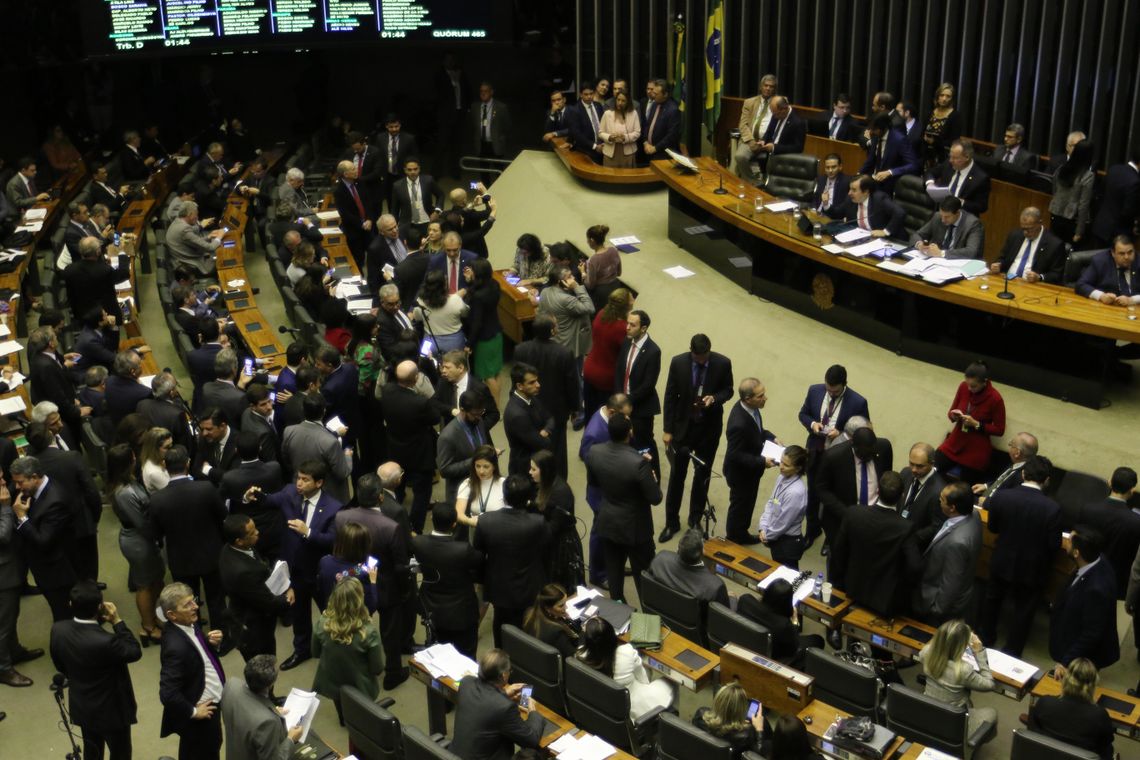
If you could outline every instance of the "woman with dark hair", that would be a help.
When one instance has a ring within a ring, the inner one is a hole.
[[[574,511],[575,499],[573,492],[563,478],[558,474],[555,456],[552,452],[545,450],[534,453],[531,459],[529,475],[538,488],[534,506],[544,517],[550,529],[549,551],[545,555],[546,578],[551,582],[559,584],[566,588],[574,588],[584,582],[582,547]]]
[[[808,496],[806,480],[804,476],[807,460],[807,450],[797,445],[786,446],[779,465],[779,474],[771,496],[766,505],[759,524],[759,540],[767,547],[773,559],[794,569],[799,570],[799,561],[804,552],[802,525],[807,510]]]
[[[513,265],[508,271],[520,278],[520,285],[536,285],[540,286],[546,281],[547,275],[551,267],[549,253],[544,247],[538,237],[530,233],[525,233],[518,238],[516,252]]]
[[[305,274],[294,287],[294,292],[301,303],[315,320],[321,317],[323,308],[326,301],[333,297],[328,290],[332,279],[327,277],[325,267],[318,265],[309,265],[305,268]]]
[[[583,365],[584,418],[588,421],[613,392],[617,355],[626,337],[626,320],[633,306],[633,299],[628,289],[620,287],[610,292],[607,304],[593,319],[591,345]]]
[[[692,719],[694,725],[704,731],[731,744],[733,759],[739,759],[744,751],[762,752],[761,739],[765,730],[764,718],[761,711],[749,718],[748,711],[750,700],[743,687],[739,682],[732,682],[721,687],[716,693],[712,707],[702,707],[697,710]]]
[[[141,467],[141,449],[144,435],[152,427],[150,419],[146,416],[137,412],[132,412],[122,418],[116,427],[115,432],[114,443],[125,443],[130,446],[136,457],[137,465]]]
[[[379,400],[375,394],[377,384],[385,381],[384,373],[386,363],[376,343],[379,326],[377,317],[370,313],[362,313],[353,317],[351,336],[344,352],[348,360],[354,363],[358,371],[358,391],[365,418],[373,422],[364,433],[358,435],[358,442],[362,444],[361,463],[365,469],[374,470],[384,456],[385,442],[385,429],[382,423],[383,415]]]
[[[1065,163],[1058,168],[1052,179],[1052,197],[1049,204],[1051,219],[1050,230],[1064,242],[1075,246],[1085,237],[1089,226],[1091,204],[1095,174],[1093,163],[1094,157],[1094,145],[1089,139],[1082,139],[1074,146]]]
[[[106,486],[107,496],[120,523],[119,547],[128,564],[128,588],[135,593],[136,605],[140,615],[142,629],[138,634],[143,647],[161,641],[161,627],[155,613],[159,593],[162,587],[166,569],[155,534],[149,511],[149,495],[135,477],[136,458],[129,444],[119,443],[108,449]]]
[[[466,346],[466,337],[462,330],[462,321],[469,311],[469,307],[464,300],[465,290],[449,294],[445,273],[439,269],[427,272],[412,315],[414,321],[424,324],[426,334],[432,341],[435,355],[440,356],[450,350],[463,350]]]
[[[631,708],[630,715],[635,720],[656,707],[669,707],[674,701],[674,693],[669,681],[662,679],[651,682],[636,648],[628,643],[620,643],[612,625],[603,618],[595,616],[585,622],[581,637],[581,647],[577,654],[579,660],[593,669],[611,678],[629,691]]]
[[[603,143],[603,166],[610,168],[633,168],[642,127],[639,115],[634,108],[627,93],[619,92],[615,95],[613,108],[604,112],[598,130],[598,137]]]
[[[332,553],[320,558],[318,566],[318,587],[315,600],[319,609],[323,611],[327,606],[329,598],[337,584],[347,578],[357,578],[363,586],[365,603],[372,614],[377,609],[377,591],[376,586],[377,568],[369,556],[371,545],[371,535],[365,526],[356,522],[349,521],[340,526],[336,533]]]
[[[603,224],[590,226],[586,232],[587,243],[593,253],[586,262],[583,274],[583,283],[590,294],[596,309],[602,309],[608,301],[609,294],[620,285],[620,277],[622,273],[621,255],[613,245],[607,245],[607,238],[610,228]]]
[[[942,83],[936,89],[934,95],[934,106],[924,129],[922,137],[925,147],[926,166],[929,168],[947,160],[951,144],[962,135],[962,117],[954,105],[956,90],[951,83]]]
[[[467,344],[473,347],[473,358],[470,371],[486,384],[493,398],[499,404],[499,375],[503,366],[503,335],[498,313],[500,294],[498,283],[493,279],[493,270],[489,260],[480,258],[471,263],[472,278],[468,286],[470,309],[467,331]]]
[[[798,618],[794,605],[794,590],[789,582],[781,578],[774,581],[767,587],[759,601],[754,595],[742,594],[738,602],[737,611],[742,615],[768,628],[772,637],[772,658],[798,669],[803,670],[804,651],[808,648],[824,648],[824,638],[814,634],[804,635],[799,633]]]
[[[989,380],[989,370],[985,362],[978,360],[968,366],[947,415],[954,427],[935,453],[935,465],[942,474],[962,479],[970,485],[983,482],[992,454],[991,437],[1004,435],[1006,420],[1004,400]]]
[[[578,646],[578,634],[574,631],[573,623],[566,614],[567,592],[563,586],[553,583],[547,583],[540,591],[533,606],[526,611],[523,621],[523,630],[543,642],[558,649],[563,657],[573,656]]]
[[[352,337],[348,324],[350,317],[346,301],[335,297],[331,297],[322,304],[318,318],[325,326],[324,340],[338,349],[342,354],[346,353],[345,349]]]
[[[430,221],[426,228],[426,235],[421,243],[420,249],[432,254],[438,253],[443,250],[442,238],[443,234],[442,224],[438,221]]]
[[[771,749],[767,757],[771,760],[824,760],[823,756],[814,750],[811,745],[808,732],[803,722],[796,715],[782,714],[776,720],[772,731],[771,744]]]
[[[503,480],[499,468],[498,456],[494,447],[489,445],[481,445],[472,454],[472,465],[469,477],[461,482],[458,488],[456,500],[457,521],[460,525],[475,527],[480,515],[503,508],[505,504],[503,496]]]

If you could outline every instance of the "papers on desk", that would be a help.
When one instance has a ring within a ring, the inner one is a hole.
[[[24,223],[16,228],[15,232],[26,231],[33,233],[39,232],[43,228],[44,222],[43,220],[37,220]]]
[[[14,371],[11,377],[6,381],[10,390],[18,387],[26,382],[27,378],[19,372]]]
[[[132,290],[133,286],[129,278],[115,284],[115,288],[116,292],[128,292]]]
[[[636,245],[642,242],[635,236],[629,235],[631,236],[615,237],[610,238],[610,242],[616,247],[626,245]]]
[[[326,429],[335,434],[339,435],[339,429],[347,427],[339,417],[335,415],[327,421],[325,425]]]
[[[343,281],[339,281],[334,291],[336,298],[347,299],[359,295],[365,292],[365,288],[355,283],[347,283]]]
[[[247,283],[244,279],[236,279],[230,280],[226,283],[229,288],[234,289],[238,289],[242,287]]]
[[[26,212],[24,218],[28,222],[39,220],[45,220],[47,215],[47,208],[30,208]]]
[[[679,165],[693,172],[698,172],[699,168],[690,158],[674,151],[670,149],[666,148],[665,151],[670,158]]]
[[[26,404],[23,398],[19,395],[15,395],[10,397],[0,399],[0,416],[6,416],[12,414],[23,412],[26,408]]]
[[[276,596],[280,596],[286,592],[290,585],[290,576],[287,563],[283,560],[278,560],[274,566],[269,578],[265,581],[265,585],[270,592]]]
[[[339,227],[333,226],[331,227],[320,227],[319,231],[323,236],[327,236],[336,235],[342,234],[342,230]]]
[[[821,246],[823,250],[831,254],[840,255],[846,252],[846,250],[843,246],[832,243]]]
[[[305,691],[294,687],[290,691],[286,699],[284,707],[284,720],[287,730],[299,725],[303,728],[299,741],[305,741],[320,702],[316,692]]]
[[[315,215],[320,221],[327,221],[336,220],[340,218],[339,212],[335,210],[330,210],[328,211],[318,211]]]
[[[413,659],[426,668],[433,678],[449,677],[458,682],[466,675],[477,674],[478,670],[478,663],[457,651],[451,643],[437,644],[419,651],[413,655]]]
[[[933,201],[937,203],[950,195],[950,190],[948,186],[940,186],[933,184],[926,185],[926,191],[928,195]]]
[[[681,279],[694,276],[695,272],[689,270],[683,266],[678,265],[662,270],[667,274],[676,279]]]
[[[852,229],[841,232],[834,236],[834,240],[839,243],[848,244],[863,240],[871,236],[871,232],[857,227]]]
[[[1019,687],[1023,686],[1040,670],[1034,665],[1011,656],[997,649],[987,648],[987,658],[991,671],[1002,676],[1018,685]],[[980,670],[972,651],[968,648],[963,652],[962,660],[971,665],[974,670]]]
[[[11,335],[11,331],[6,322],[0,322],[0,338],[7,338]]]
[[[22,351],[24,347],[17,340],[7,340],[0,343],[0,357],[7,356]]]
[[[798,571],[786,566],[780,565],[771,573],[758,583],[758,589],[763,591],[774,581],[781,578],[792,584],[794,589],[793,604],[798,604],[813,593],[814,585],[810,573]]]
[[[776,462],[780,462],[786,447],[769,440],[764,442],[762,449],[761,455]]]
[[[587,609],[591,606],[588,602],[593,598],[601,596],[601,592],[594,588],[589,588],[579,585],[575,594],[566,602],[566,612],[568,617],[573,620],[577,620],[583,617]]]
[[[880,240],[872,239],[872,240],[847,248],[844,252],[852,256],[861,258],[868,256],[888,257],[894,253],[894,249],[891,246]]]
[[[917,756],[917,760],[954,760],[955,756],[943,752],[926,746],[921,753]]]
[[[0,263],[5,263],[19,258],[26,255],[25,251],[10,248],[0,252]]]
[[[577,738],[568,733],[551,743],[547,748],[561,760],[603,760],[615,754],[617,749],[593,734],[586,734]]]
[[[360,297],[351,298],[346,301],[346,305],[349,312],[354,315],[370,312],[373,307],[372,295],[366,294]]]
[[[764,209],[768,211],[779,213],[780,212],[789,211],[797,208],[799,204],[794,201],[780,201],[776,202],[764,204]]]
[[[938,286],[956,280],[977,276],[985,272],[986,268],[985,262],[972,259],[955,259],[915,257],[904,263],[889,261],[881,262],[878,267],[895,273],[917,278]]]

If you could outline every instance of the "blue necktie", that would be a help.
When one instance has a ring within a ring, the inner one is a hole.
[[[763,426],[761,417],[759,411],[753,408],[752,413],[753,418],[761,432],[763,432]]]
[[[951,196],[956,196],[956,194],[961,174],[956,171],[954,179],[950,186],[949,191]]]
[[[860,461],[860,474],[859,497],[859,504],[864,506],[868,505],[869,480],[868,465],[867,461]]]
[[[1032,248],[1032,241],[1027,238],[1021,254],[1021,260],[1016,270],[1010,277],[1014,279],[1023,277],[1025,271],[1029,260]]]

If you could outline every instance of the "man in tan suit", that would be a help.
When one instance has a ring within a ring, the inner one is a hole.
[[[734,158],[734,170],[738,177],[749,179],[754,175],[749,165],[761,157],[760,149],[761,139],[765,132],[772,115],[769,101],[776,92],[778,84],[777,76],[768,73],[760,81],[760,94],[746,100],[743,104],[739,126],[740,140]]]

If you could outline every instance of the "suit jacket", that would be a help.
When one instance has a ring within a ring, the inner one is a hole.
[[[229,760],[288,760],[298,746],[288,736],[282,716],[278,714],[271,700],[250,690],[245,682],[232,678],[223,688],[221,703],[221,714],[225,729],[225,757]]]
[[[71,220],[64,229],[64,245],[71,257],[68,263],[80,260],[79,244],[82,239],[91,236],[96,237],[101,243],[105,242],[98,230],[90,220],[84,224]],[[56,264],[57,268],[65,268],[62,262],[57,260]],[[83,316],[81,312],[76,316]]]
[[[754,479],[758,482],[764,472],[766,465],[765,460],[761,453],[765,442],[775,440],[775,435],[763,427],[762,417],[759,427],[750,410],[745,408],[743,402],[738,401],[730,410],[726,428],[727,444],[724,462],[724,472],[726,480],[731,488],[737,483],[742,484]]]
[[[1101,670],[1119,661],[1120,652],[1116,618],[1117,593],[1114,572],[1106,559],[1102,556],[1080,576],[1076,576],[1060,591],[1054,601],[1049,630],[1049,655],[1055,662],[1068,663],[1078,657],[1087,657]]]
[[[72,532],[75,537],[84,537],[95,536],[102,511],[102,500],[91,473],[81,453],[76,449],[65,451],[51,447],[32,453],[40,461],[45,473],[54,484],[60,488],[72,516]]]
[[[886,192],[876,190],[870,197],[868,208],[868,222],[872,230],[886,229],[890,237],[901,238],[905,236],[905,210],[894,202]],[[848,198],[841,212],[837,210],[834,214],[849,221],[858,221],[858,207]]]
[[[1076,525],[1089,525],[1098,530],[1105,539],[1105,546],[1102,553],[1114,570],[1119,599],[1124,599],[1129,583],[1130,569],[1140,549],[1140,517],[1124,502],[1110,498],[1098,503],[1084,505],[1079,509]]]
[[[197,649],[186,633],[175,625],[169,624],[163,627],[161,647],[161,661],[159,695],[163,708],[160,736],[164,737],[174,733],[181,733],[187,726],[205,687],[205,673],[203,660]],[[196,622],[193,627],[201,629]]]
[[[219,491],[227,510],[233,514],[247,514],[252,518],[260,534],[257,546],[259,553],[268,558],[276,558],[279,553],[285,522],[280,512],[257,502],[243,503],[243,496],[251,486],[258,486],[266,493],[273,493],[285,486],[281,466],[278,462],[253,461],[240,463],[226,471],[221,477]]]
[[[416,138],[413,134],[401,131],[395,139],[394,164],[390,164],[389,160],[391,151],[389,144],[393,139],[385,129],[378,132],[371,142],[373,146],[372,150],[378,155],[384,171],[390,177],[402,178],[404,175],[403,168],[407,158],[420,155]]]
[[[1114,726],[1106,710],[1103,706],[1082,699],[1063,696],[1042,696],[1031,705],[1028,715],[1028,726],[1031,730],[1096,753],[1105,760],[1111,760],[1117,756],[1113,754]]]
[[[29,191],[22,176],[17,171],[9,180],[6,186],[6,196],[10,203],[18,209],[24,209],[29,208],[35,205],[36,201],[34,197]],[[37,184],[36,192],[42,192]]]
[[[905,562],[904,546],[911,530],[909,522],[892,509],[879,506],[857,506],[848,509],[831,549],[831,579],[835,586],[844,590],[853,601],[880,614],[891,616],[901,608]]]
[[[1027,265],[1026,269],[1030,269],[1042,276],[1045,282],[1053,284],[1061,284],[1064,274],[1065,263],[1067,255],[1063,242],[1047,229],[1043,229],[1035,250],[1031,266]],[[1009,271],[1019,253],[1024,246],[1026,238],[1019,228],[1010,232],[1003,245],[1000,254],[1001,271],[1005,273]]]
[[[655,147],[654,159],[666,158],[665,149],[679,152],[682,126],[682,115],[676,102],[670,97],[660,104],[653,102],[647,105],[647,117],[643,120],[642,139],[643,144],[647,142]],[[654,116],[660,110],[654,125]]]
[[[165,239],[165,245],[172,268],[178,265],[185,265],[202,276],[211,276],[215,269],[214,256],[221,243],[216,239],[208,238],[199,225],[190,225],[180,218],[176,218],[168,227]]]
[[[600,151],[595,151],[594,146],[602,141],[599,135],[596,135],[593,126],[590,121],[587,108],[592,108],[596,114],[599,130],[605,110],[600,104],[594,102],[588,105],[582,103],[578,103],[566,108],[566,121],[569,132],[569,139],[574,149],[600,158]]]
[[[1000,489],[987,500],[989,530],[997,535],[990,565],[991,576],[1007,582],[1039,588],[1043,587],[1056,553],[1061,544],[1060,509],[1058,504],[1038,489],[1028,485],[1022,485],[1015,488]]]
[[[231,428],[231,432],[224,444],[218,457],[214,458],[214,445],[206,442],[201,442],[192,461],[190,472],[192,476],[200,480],[207,480],[215,486],[219,484],[226,471],[238,464],[236,444],[237,438],[237,428]],[[204,473],[206,463],[210,464],[209,474]]]
[[[856,467],[852,441],[846,441],[829,448],[823,456],[817,477],[816,489],[823,511],[839,519],[859,502],[859,484],[856,479]],[[892,469],[893,452],[889,440],[879,437],[876,442],[873,460],[877,477]]]
[[[205,344],[187,353],[187,366],[194,388],[192,399],[191,408],[195,413],[201,411],[201,393],[205,384],[216,379],[213,365],[215,356],[222,348],[220,343],[214,342]]]
[[[339,416],[349,431],[344,437],[345,445],[352,446],[365,425],[360,408],[359,381],[359,372],[354,364],[344,362],[325,378],[321,387],[321,393],[327,402],[328,414]]]
[[[458,393],[456,385],[442,376],[436,385],[432,401],[440,415],[441,431],[453,419],[452,410],[459,407]],[[468,371],[467,380],[467,390],[479,394],[484,404],[485,411],[482,421],[488,431],[500,421],[501,417],[496,401],[492,396],[484,382],[478,378],[472,373]]]
[[[395,281],[400,291],[401,301],[401,309],[406,313],[410,312],[416,305],[416,299],[426,274],[431,255],[424,251],[413,251],[401,262],[396,266]]]
[[[631,546],[653,542],[654,528],[651,507],[660,503],[663,495],[650,463],[628,444],[608,441],[592,446],[587,456],[586,463],[588,483],[602,490],[602,501],[593,526],[599,536],[622,545]]]
[[[105,397],[107,412],[113,423],[117,425],[123,418],[137,410],[138,404],[152,396],[148,387],[141,384],[133,377],[127,378],[116,375],[108,375],[106,383]]]
[[[1123,234],[1131,235],[1140,215],[1140,172],[1127,162],[1108,167],[1105,179],[1103,199],[1092,226],[1094,236],[1108,245],[1116,235]]]
[[[30,398],[33,405],[45,400],[51,401],[57,405],[62,419],[70,425],[77,432],[81,423],[80,409],[75,403],[75,386],[68,372],[55,357],[45,351],[29,357],[29,374]]]
[[[303,462],[313,459],[324,462],[328,469],[323,488],[337,501],[343,504],[348,501],[351,468],[340,441],[335,434],[325,428],[320,422],[307,421],[285,428],[282,440],[282,457],[287,468],[293,472]]]
[[[1094,255],[1082,273],[1075,287],[1076,293],[1087,298],[1095,291],[1122,295],[1121,278],[1110,250],[1105,250]],[[1140,295],[1140,261],[1134,257],[1130,270],[1131,284],[1130,290],[1132,295]]]
[[[15,514],[10,506],[0,506],[0,591],[8,591],[22,587],[26,581],[27,573],[15,534]]]
[[[804,120],[799,117],[793,107],[783,122],[785,122],[778,141],[774,143],[773,155],[791,154],[803,152],[807,129]],[[773,142],[780,123],[774,115],[770,120],[761,141],[765,143]]]
[[[927,542],[931,539],[946,519],[940,507],[940,493],[947,483],[937,469],[933,469],[925,481],[919,487],[912,505],[907,504],[915,478],[908,466],[899,471],[903,484],[903,491],[897,506],[900,515],[910,521],[919,541],[919,548],[925,551]]]
[[[221,550],[218,560],[218,569],[221,582],[228,601],[229,634],[237,647],[249,647],[258,653],[272,653],[276,652],[275,633],[278,616],[286,612],[290,607],[285,594],[275,595],[265,586],[272,570],[257,556],[251,556],[227,544]]]
[[[892,193],[898,177],[905,174],[919,174],[922,166],[920,155],[902,130],[892,128],[887,135],[887,141],[880,156],[878,143],[871,143],[867,148],[867,158],[858,172],[869,176],[880,171],[890,171],[892,176],[880,183],[880,189],[888,194]],[[921,134],[921,127],[916,124],[915,129]]]
[[[657,388],[661,365],[661,352],[659,347],[651,338],[647,336],[639,355],[635,357],[630,372],[628,393],[632,406],[632,418],[649,418],[661,413],[661,403]],[[615,370],[614,391],[624,391],[625,370],[628,364],[632,343],[627,337],[622,343],[616,356]]]
[[[830,128],[834,112],[823,111],[815,118],[808,120],[808,126],[811,133],[823,137],[849,142],[859,142],[864,128],[849,114],[847,114],[840,120],[837,130],[836,135],[832,138]]]
[[[566,137],[569,133],[569,122],[573,117],[569,107],[565,107],[556,114],[547,112],[542,131],[542,134],[553,133],[557,136],[562,137]]]
[[[112,216],[116,218],[121,211],[123,206],[127,202],[127,198],[119,192],[117,188],[92,181],[89,186],[90,198],[92,205],[99,204],[107,206]]]
[[[358,183],[356,189],[366,216],[362,217],[346,182],[339,179],[335,184],[333,191],[334,205],[340,216],[341,220],[340,227],[348,239],[351,249],[358,247],[363,252],[374,232],[362,229],[362,223],[369,218],[372,201],[368,193],[368,188]]]
[[[449,273],[446,253],[440,251],[430,256],[427,267],[424,273],[426,277],[427,272],[436,271],[444,272],[446,277]],[[462,273],[464,268],[470,266],[478,257],[474,252],[461,249],[458,265],[458,275],[460,288],[465,287],[462,279],[463,275]]]
[[[476,526],[473,541],[474,548],[485,555],[484,587],[486,600],[497,608],[521,610],[532,605],[545,580],[544,562],[550,535],[549,527],[542,515],[507,507],[480,515]]]
[[[414,206],[406,178],[393,179],[390,203],[391,213],[395,216],[402,231],[413,222],[413,212]],[[426,217],[430,217],[434,209],[438,208],[442,209],[445,201],[445,195],[431,175],[421,174],[419,178],[420,197]]]
[[[514,361],[532,365],[537,369],[540,382],[538,400],[546,411],[552,415],[556,423],[564,423],[571,413],[577,409],[578,391],[577,366],[571,350],[553,340],[543,340],[535,338],[521,343],[515,348]]]
[[[294,188],[286,182],[282,182],[278,187],[277,195],[278,197],[278,206],[282,203],[288,203],[291,209],[291,217],[294,219],[305,216],[309,216],[315,213],[312,207],[303,187],[299,189]]]
[[[506,145],[510,130],[510,115],[507,106],[501,101],[493,97],[489,103],[490,118],[489,131],[493,154],[498,157],[504,157],[506,153]],[[474,147],[478,150],[483,140],[483,130],[481,125],[483,101],[476,101],[470,104],[469,117],[469,127]]]
[[[703,564],[691,565],[684,563],[674,551],[665,550],[658,553],[651,562],[649,572],[654,578],[670,588],[697,598],[706,606],[709,602],[717,601],[727,606],[729,602],[727,589],[724,582]]]
[[[1028,171],[1037,169],[1039,162],[1038,156],[1029,151],[1024,144],[1019,146],[1010,163],[1014,167]],[[993,154],[995,161],[1000,164],[1006,163],[1006,155],[1008,150],[1003,143]]]
[[[81,354],[81,359],[77,361],[73,369],[77,382],[83,382],[83,375],[88,368],[97,365],[103,366],[109,370],[113,367],[113,362],[119,346],[119,332],[115,330],[98,330],[86,327],[79,333],[72,350],[76,353]]]
[[[229,426],[235,431],[240,428],[243,414],[249,406],[245,391],[238,389],[234,383],[220,380],[214,380],[204,384],[201,395],[201,410],[217,407],[221,409]]]
[[[337,532],[347,522],[357,522],[367,529],[371,538],[371,555],[379,560],[377,568],[377,604],[380,609],[390,608],[404,601],[412,587],[409,576],[409,556],[410,548],[407,535],[395,520],[385,515],[380,507],[372,508],[355,507],[350,509],[342,509],[335,515],[334,522]]]
[[[525,721],[519,715],[518,705],[494,686],[473,675],[463,677],[459,687],[458,705],[455,715],[454,737],[450,747],[451,752],[465,760],[510,760],[514,754],[516,743],[524,747],[538,748],[543,730],[543,720],[537,711],[532,711]]]
[[[951,246],[943,251],[945,258],[952,259],[982,259],[984,244],[984,228],[980,220],[970,212],[962,211],[958,219]],[[943,245],[948,227],[942,221],[940,211],[935,211],[930,218],[921,228],[911,235],[910,240],[912,244],[925,240],[940,246]]]
[[[758,136],[754,134],[752,125],[757,113],[763,106],[763,97],[759,95],[745,99],[742,107],[741,116],[739,123],[740,138],[741,144],[751,144],[757,140]],[[767,127],[760,133],[760,137],[762,137]]]
[[[377,337],[377,344],[383,355],[391,364],[398,359],[392,351],[393,347],[400,342],[400,336],[406,328],[396,318],[380,308],[377,315],[378,328]],[[408,322],[412,325],[411,329],[415,330],[415,325],[409,318]]]
[[[371,219],[378,215],[382,204],[382,183],[387,172],[386,155],[382,154],[373,146],[366,146],[363,158],[363,164],[359,171],[356,181],[358,189],[362,189],[367,198],[364,205]],[[347,160],[357,166],[357,155],[351,149],[341,155],[341,160]]]
[[[151,495],[150,512],[153,519],[157,540],[165,537],[168,562],[173,576],[209,575],[217,570],[218,557],[223,544],[220,525],[226,516],[226,509],[216,488],[210,483],[187,478],[171,479],[167,486]]]
[[[412,539],[412,551],[420,563],[425,580],[420,587],[420,598],[432,614],[434,624],[443,630],[461,630],[477,627],[479,619],[479,604],[474,585],[482,578],[484,557],[466,541],[457,541],[451,536],[421,534]]]
[[[957,189],[957,197],[962,200],[964,210],[979,216],[987,211],[991,186],[990,177],[975,163]],[[955,171],[948,162],[940,165],[927,175],[927,180],[933,180],[936,186],[947,187],[952,183]]]
[[[595,313],[595,306],[585,286],[579,283],[571,293],[559,285],[546,288],[542,293],[542,298],[537,308],[537,313],[548,315],[556,320],[557,328],[553,341],[569,349],[576,359],[584,357],[589,353],[592,343],[592,323]]]
[[[847,203],[851,177],[840,172],[835,178],[833,191],[829,207],[822,212],[831,218],[839,218],[842,214]],[[828,178],[824,176],[819,176],[812,191],[810,200],[811,208],[819,210],[822,203],[822,195],[827,187]]]
[[[484,421],[477,423],[474,432],[461,418],[455,417],[443,427],[436,442],[436,465],[445,481],[445,497],[449,502],[454,503],[460,483],[470,475],[474,451],[478,445],[485,443],[494,445]]]
[[[25,566],[30,569],[37,585],[50,589],[70,589],[77,579],[68,558],[74,533],[72,524],[75,512],[64,489],[48,477],[48,481],[39,497],[35,499],[28,513],[26,521],[15,528],[15,534]]]
[[[192,457],[196,451],[196,438],[190,427],[189,413],[182,401],[176,402],[170,399],[147,398],[140,401],[136,407],[136,411],[146,416],[153,426],[165,428],[171,432],[174,444],[184,445]]]
[[[280,450],[278,432],[274,422],[253,411],[253,407],[247,406],[241,416],[241,432],[251,432],[257,436],[259,441],[259,458],[263,461],[270,462],[279,460]]]
[[[85,314],[94,306],[99,305],[108,313],[115,315],[120,314],[115,288],[115,284],[129,278],[130,272],[129,257],[122,253],[119,257],[119,268],[113,268],[103,260],[89,261],[80,259],[73,261],[60,275],[67,288],[72,313],[78,318]]]
[[[381,403],[390,449],[395,460],[408,472],[434,471],[436,458],[434,425],[439,421],[439,417],[430,400],[418,394],[414,389],[390,383],[384,386]]]
[[[51,627],[50,652],[55,669],[69,679],[69,705],[71,721],[81,728],[101,733],[109,733],[125,729],[136,722],[136,702],[128,665],[141,659],[141,647],[123,620],[113,626],[113,631],[107,631],[100,625],[78,622],[73,619],[55,622]]]
[[[973,590],[976,565],[982,546],[982,528],[980,518],[972,511],[965,518],[940,534],[925,550],[920,552],[918,537],[911,536],[908,553],[912,577],[918,576],[919,581],[913,593],[912,606],[921,618],[940,623],[950,619],[968,617],[973,613]]]
[[[663,428],[665,433],[673,435],[677,445],[683,445],[692,423],[691,414],[694,402],[701,396],[710,395],[714,397],[712,405],[702,411],[700,416],[701,426],[707,429],[714,428],[719,432],[723,423],[723,405],[731,399],[735,392],[731,360],[722,354],[710,351],[702,389],[693,386],[692,369],[692,355],[688,352],[673,356],[669,366],[664,401]]]
[[[553,446],[552,436],[555,430],[554,418],[548,413],[539,399],[533,399],[528,403],[512,391],[503,414],[503,422],[510,452],[509,473],[525,475],[529,472],[530,460],[534,453],[541,450],[550,450]],[[541,431],[547,431],[547,436],[541,435]]]
[[[342,504],[325,491],[321,491],[317,501],[315,511],[310,521],[310,533],[306,538],[291,529],[286,528],[283,536],[281,558],[287,561],[294,585],[307,584],[316,585],[317,569],[320,558],[332,550],[335,534],[334,519]],[[295,485],[289,484],[277,492],[269,495],[262,494],[259,500],[266,502],[263,508],[274,508],[280,511],[286,523],[292,519],[303,520],[303,500]]]

